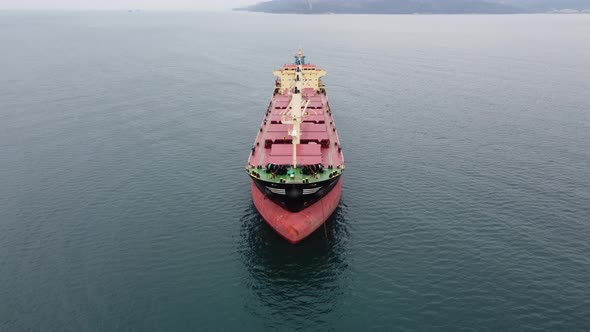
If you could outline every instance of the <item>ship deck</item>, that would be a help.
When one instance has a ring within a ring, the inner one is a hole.
[[[303,98],[303,105],[307,104],[306,115],[301,126],[301,134],[300,143],[296,149],[297,163],[301,165],[322,164],[326,167],[341,168],[344,162],[342,153],[340,149],[340,143],[329,105],[327,96],[323,93],[317,93],[312,89],[304,89],[302,94]],[[251,154],[248,161],[250,167],[263,167],[268,164],[287,165],[292,164],[293,154],[292,140],[289,134],[290,125],[281,123],[282,116],[286,113],[291,96],[287,95],[275,94],[264,117]]]

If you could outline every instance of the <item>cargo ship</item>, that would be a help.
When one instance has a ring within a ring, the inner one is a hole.
[[[249,157],[246,169],[251,179],[252,198],[256,208],[264,220],[279,234],[291,243],[298,243],[312,233],[324,223],[336,209],[340,201],[342,184],[342,175],[345,168],[343,154],[322,77],[326,75],[326,71],[306,62],[303,52],[299,50],[295,56],[294,63],[284,65],[272,73],[277,77],[272,97],[261,124]]]

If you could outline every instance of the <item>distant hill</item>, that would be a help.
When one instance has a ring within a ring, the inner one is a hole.
[[[532,13],[554,11],[566,9],[581,10],[590,10],[590,0],[273,0],[259,3],[255,5],[236,9],[255,12],[278,13],[323,14],[327,13],[346,14],[412,14],[416,13],[425,14],[501,14]]]
[[[559,10],[570,9],[581,11],[586,10],[590,10],[590,0],[486,0],[488,1],[498,3],[502,3],[521,8],[528,12],[547,12]]]

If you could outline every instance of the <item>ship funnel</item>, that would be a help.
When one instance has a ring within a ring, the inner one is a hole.
[[[303,55],[303,51],[300,49],[299,49],[295,57],[295,64],[298,65],[304,65],[305,63],[305,56]]]

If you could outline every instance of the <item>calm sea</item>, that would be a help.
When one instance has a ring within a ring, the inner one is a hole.
[[[229,13],[119,12],[0,12],[0,331],[159,331],[208,330],[261,331],[265,330],[344,331],[590,331],[590,15],[446,16],[302,16]],[[243,168],[273,88],[272,70],[289,61],[300,45],[311,60],[328,70],[326,82],[347,163],[341,206],[325,226],[297,247],[280,239],[258,216],[251,203],[249,181]]]

